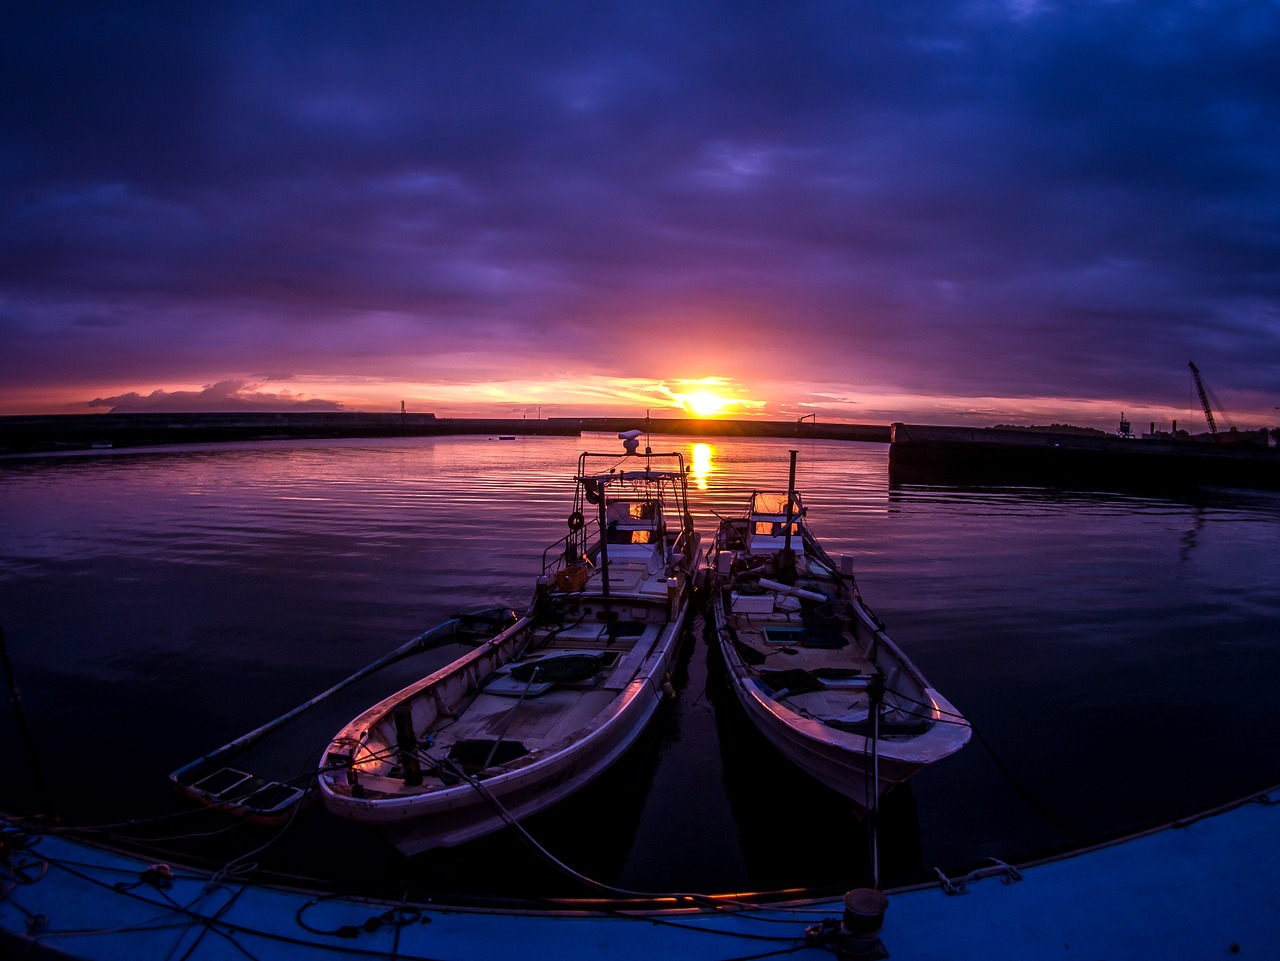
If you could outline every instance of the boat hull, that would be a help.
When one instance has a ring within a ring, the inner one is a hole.
[[[963,746],[970,736],[967,726],[943,731],[929,744],[907,744],[839,732],[821,722],[792,711],[762,689],[731,644],[721,644],[731,690],[755,727],[786,759],[819,782],[852,800],[862,814],[870,810],[887,790],[910,779],[914,774]],[[930,687],[925,694],[943,716],[960,717],[954,707]],[[714,624],[725,624],[724,614],[713,614]]]
[[[888,638],[881,623],[862,601],[848,565],[828,556],[807,526],[798,493],[756,492],[746,516],[722,521],[707,555],[711,626],[724,659],[730,687],[752,723],[779,752],[803,771],[853,801],[862,811],[871,810],[885,791],[965,746],[972,731],[960,713],[931,686],[904,653]]]
[[[687,602],[666,629],[634,680],[630,681],[612,710],[612,716],[570,746],[518,771],[464,783],[442,790],[408,797],[397,801],[359,799],[335,792],[321,780],[325,804],[333,813],[377,828],[401,853],[410,856],[441,848],[453,847],[483,837],[549,807],[577,791],[616,763],[640,737],[665,699],[663,680],[669,675],[686,624],[689,606]]]

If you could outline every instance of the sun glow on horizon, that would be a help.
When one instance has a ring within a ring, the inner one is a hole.
[[[1123,410],[1133,424],[1199,423],[1200,409],[1137,405],[1131,398],[1017,397],[947,394],[924,395],[886,390],[864,393],[841,383],[753,381],[748,384],[726,376],[655,378],[562,373],[541,379],[459,380],[378,378],[366,376],[303,373],[286,376],[248,375],[213,377],[191,383],[163,381],[138,384],[111,382],[0,392],[0,415],[101,413],[327,410],[345,411],[431,413],[443,418],[549,418],[640,415],[716,419],[760,418],[882,424],[894,422],[973,425],[1066,423],[1113,432]],[[1229,409],[1241,430],[1272,422],[1273,407],[1236,401]]]
[[[713,376],[700,378],[673,381],[665,388],[673,403],[690,415],[701,418],[708,418],[727,413],[740,412],[745,408],[764,406],[762,402],[746,400],[734,395],[738,393],[737,387],[726,378]]]
[[[719,413],[734,402],[730,399],[725,398],[708,391],[702,391],[687,395],[683,399],[682,405],[691,412],[701,417],[709,417]]]

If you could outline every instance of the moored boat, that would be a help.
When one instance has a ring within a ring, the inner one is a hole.
[[[754,491],[744,515],[721,520],[708,553],[710,623],[723,656],[731,688],[755,725],[780,752],[809,774],[853,800],[863,811],[872,809],[883,792],[923,768],[960,750],[972,736],[968,721],[930,685],[909,658],[888,637],[881,622],[861,598],[848,558],[832,559],[810,529],[800,494],[795,489],[795,455],[793,451],[787,491]]]
[[[424,632],[297,707],[172,772],[168,779],[178,791],[200,804],[263,824],[279,824],[291,817],[298,806],[315,796],[306,791],[301,778],[278,779],[250,772],[241,760],[246,751],[339,692],[393,664],[415,655],[450,646],[473,646],[489,639],[519,619],[514,611],[506,608],[490,608],[456,615]]]
[[[580,454],[567,535],[546,549],[529,612],[516,623],[457,660],[363,712],[333,738],[321,764],[319,783],[324,803],[334,814],[378,827],[405,855],[465,843],[545,808],[576,791],[619,759],[641,734],[670,690],[669,673],[689,614],[699,543],[687,505],[687,472],[680,453],[637,453],[639,431],[628,431],[622,454]]]

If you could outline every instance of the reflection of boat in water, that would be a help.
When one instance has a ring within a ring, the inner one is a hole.
[[[614,763],[642,733],[670,688],[668,676],[689,611],[699,542],[687,506],[687,476],[681,454],[636,453],[636,433],[627,432],[625,454],[583,453],[579,459],[568,535],[547,549],[530,613],[474,651],[368,709],[339,732],[326,750],[319,781],[326,807],[343,817],[378,827],[406,854],[459,844],[483,836],[568,796]]]
[[[726,665],[731,688],[760,732],[796,765],[867,810],[873,808],[882,791],[909,778],[917,771],[960,750],[970,739],[970,725],[925,679],[917,668],[887,636],[881,623],[861,599],[852,574],[827,554],[810,530],[800,496],[794,489],[795,452],[787,492],[754,492],[744,516],[722,520],[710,549],[710,619]]]

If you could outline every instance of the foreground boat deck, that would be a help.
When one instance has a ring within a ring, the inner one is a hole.
[[[803,958],[831,957],[830,945],[804,945],[805,929],[842,914],[840,900],[785,904],[744,911],[724,902],[718,910],[599,912],[563,909],[539,913],[394,904],[226,881],[212,883],[208,874],[178,871],[168,887],[151,863],[60,836],[23,833],[12,824],[5,828],[0,875],[0,956],[136,961],[140,957],[183,957],[199,961],[336,958],[357,955],[445,961],[507,956],[535,961],[571,958],[649,961],[656,955],[706,961],[784,952]],[[893,959],[1015,959],[1061,957],[1110,959],[1280,957],[1280,906],[1273,879],[1280,849],[1280,788],[1224,809],[1152,832],[1015,870],[997,864],[983,876],[891,892],[881,937]]]

